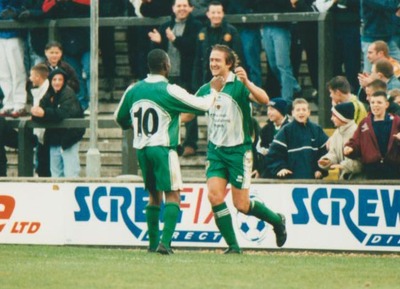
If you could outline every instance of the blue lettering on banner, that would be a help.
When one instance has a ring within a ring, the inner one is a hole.
[[[106,222],[109,214],[110,222],[118,222],[118,214],[121,213],[123,221],[127,227],[136,238],[138,238],[143,230],[136,226],[129,215],[129,210],[132,203],[132,198],[130,190],[125,187],[111,187],[108,192],[107,187],[101,186],[103,187],[98,187],[94,190],[91,202],[94,215],[99,221]],[[75,220],[83,222],[90,220],[91,216],[88,203],[90,204],[90,201],[86,199],[90,196],[90,192],[89,187],[81,187],[77,186],[75,190],[75,197],[80,210],[74,212]],[[110,208],[109,212],[103,210],[100,205],[100,201],[104,198],[110,201]],[[133,206],[131,215],[133,215],[134,208]]]
[[[102,186],[95,188],[91,195],[91,188],[87,186],[78,186],[75,190],[75,198],[79,209],[74,212],[75,221],[80,222],[87,222],[93,217],[102,222],[118,222],[121,215],[126,226],[133,235],[138,239],[142,233],[144,231],[135,224],[146,223],[146,217],[145,210],[149,199],[149,195],[143,187],[135,187],[134,198],[134,205],[133,203],[132,194],[130,189],[126,187],[110,187]],[[176,231],[173,236],[173,241],[209,242],[214,243],[218,243],[222,237],[219,232],[205,231]],[[182,219],[182,210],[178,217],[178,224]],[[144,241],[148,240],[147,231],[142,239]],[[104,204],[109,204],[109,210],[104,209]],[[162,216],[164,205],[159,215]]]
[[[214,243],[218,243],[221,241],[222,237],[221,233],[217,231],[175,231],[172,238],[172,241],[177,242],[195,242]],[[143,238],[144,241],[148,241],[148,233],[147,231],[145,235]]]
[[[355,238],[362,243],[368,235],[358,227],[360,226],[367,227],[377,227],[379,222],[380,218],[384,217],[387,227],[396,227],[400,217],[400,190],[394,190],[392,196],[387,189],[377,190],[379,189],[358,189],[358,203],[356,204],[354,193],[350,189],[344,188],[332,188],[329,193],[327,188],[317,188],[310,197],[308,188],[295,188],[292,192],[292,199],[297,209],[297,213],[292,215],[292,220],[293,224],[308,224],[312,215],[319,224],[327,225],[330,216],[331,225],[336,226],[340,225],[340,217],[342,216],[346,225]],[[381,235],[377,234],[370,237],[366,245],[375,246],[379,246],[375,244],[385,244],[381,246],[400,246],[396,235]],[[320,203],[323,199],[330,201],[331,209],[330,214],[325,213],[321,210]],[[375,215],[379,200],[383,208],[384,216]],[[358,218],[357,223],[353,221],[351,215],[352,211],[358,208]],[[306,205],[308,201],[310,205],[310,213]],[[376,239],[371,238],[375,236]]]
[[[400,247],[400,235],[380,234],[372,234],[367,242],[367,245],[370,246],[395,246]]]

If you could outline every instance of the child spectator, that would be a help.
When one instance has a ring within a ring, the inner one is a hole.
[[[267,110],[268,119],[265,126],[261,129],[260,134],[260,139],[257,144],[257,153],[262,156],[263,161],[262,162],[263,166],[265,166],[265,162],[264,159],[268,152],[270,146],[274,138],[278,132],[284,125],[288,124],[290,120],[287,114],[287,102],[282,98],[272,98],[268,104],[268,112]],[[262,178],[271,178],[273,177],[268,169],[263,169],[260,173]]]
[[[310,110],[308,102],[302,98],[298,98],[293,101],[292,115],[294,119],[292,122],[284,126],[278,133],[272,143],[266,158],[266,164],[274,177],[282,178],[303,179],[321,179],[327,172],[318,167],[318,161],[322,155],[326,154],[326,144],[328,137],[324,132],[320,126],[314,123],[309,120]]]
[[[349,102],[345,103],[340,103],[332,108],[332,115],[331,119],[336,129],[330,139],[329,152],[321,157],[318,162],[320,168],[327,170],[330,169],[339,169],[339,180],[347,180],[354,179],[360,176],[362,166],[360,161],[346,158],[343,153],[343,147],[353,135],[357,128],[357,126],[354,120],[354,111],[355,111],[353,103]]]
[[[79,93],[80,86],[78,78],[76,73],[74,69],[66,62],[62,60],[63,56],[63,47],[59,42],[55,41],[50,41],[45,48],[45,53],[46,59],[45,63],[48,67],[50,71],[52,71],[59,68],[63,70],[66,74],[68,78],[67,84],[73,89],[75,93]]]
[[[49,82],[48,78],[49,74],[49,69],[43,62],[42,64],[38,64],[32,67],[29,78],[32,84],[32,88],[28,89],[28,95],[32,95],[33,101],[33,106],[39,106],[41,100],[46,94],[49,88]],[[34,128],[34,135],[36,135],[38,142],[36,149],[36,159],[35,163],[36,169],[36,173],[41,177],[50,177],[51,175],[50,171],[49,148],[44,142],[44,137],[45,129],[41,128]]]
[[[363,165],[364,170],[367,179],[400,179],[400,117],[386,112],[389,105],[386,93],[382,91],[378,91],[371,95],[370,104],[371,112],[359,125],[354,135],[349,141],[344,148],[344,155],[353,159],[360,158]]]
[[[39,106],[34,106],[31,108],[32,120],[48,123],[57,123],[67,118],[83,118],[83,113],[80,104],[73,90],[67,84],[67,75],[62,69],[55,69],[49,74],[50,87],[47,94],[42,99]],[[82,139],[85,129],[75,128],[55,128],[46,130],[44,138],[46,143],[50,146],[50,168],[52,177],[79,177],[80,168],[79,153],[79,141]]]

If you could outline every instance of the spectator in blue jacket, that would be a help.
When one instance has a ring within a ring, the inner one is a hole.
[[[328,137],[324,132],[320,126],[314,123],[309,120],[310,110],[308,102],[302,98],[298,98],[293,101],[292,115],[294,119],[292,122],[284,126],[278,133],[272,143],[266,158],[266,165],[271,172],[272,176],[279,178],[304,179],[319,179],[328,174],[318,166],[318,160],[327,153],[326,144]]]

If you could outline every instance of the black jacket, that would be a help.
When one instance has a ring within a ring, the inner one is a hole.
[[[192,74],[195,55],[196,47],[196,42],[197,36],[200,30],[202,25],[200,21],[197,20],[190,14],[187,20],[184,31],[182,35],[176,38],[173,44],[178,50],[180,54],[181,60],[180,66],[181,80],[184,83],[190,86],[185,88],[191,91],[193,90],[192,79]],[[173,28],[175,24],[175,17],[171,17],[171,20],[161,25],[158,31],[161,34],[162,40],[160,44],[153,43],[154,47],[160,48],[167,52],[168,52],[169,39],[166,36],[165,31],[169,28]]]
[[[211,51],[213,45],[218,44],[227,45],[236,52],[240,60],[244,60],[243,56],[241,39],[237,29],[233,26],[225,21],[224,20],[220,27],[216,28],[211,27],[209,22],[207,26],[202,28],[199,33],[197,39],[195,59],[194,63],[193,80],[194,89],[198,89],[203,84],[211,80],[212,77],[209,66],[209,58]]]
[[[67,118],[83,118],[83,113],[79,102],[73,90],[65,84],[59,92],[56,92],[50,87],[46,95],[40,100],[40,106],[44,109],[45,113],[43,117],[31,117],[35,121],[49,123],[58,123]],[[63,149],[67,149],[82,139],[86,129],[76,128],[56,128],[54,129],[46,129],[45,136],[45,143],[51,146],[62,146]],[[55,70],[50,75],[50,83],[51,81],[51,77],[55,75],[59,70]]]

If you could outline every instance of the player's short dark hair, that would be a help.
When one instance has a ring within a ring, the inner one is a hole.
[[[147,60],[149,69],[151,73],[158,73],[164,70],[167,64],[169,59],[167,54],[164,50],[160,49],[157,48],[152,50],[148,53]]]
[[[220,51],[225,53],[226,57],[225,56],[226,64],[231,65],[230,71],[231,69],[232,71],[238,66],[240,61],[237,55],[234,50],[229,47],[230,46],[219,44],[215,44],[217,45],[212,46],[212,51],[215,50]]]
[[[386,91],[387,89],[387,83],[380,79],[375,79],[366,85],[366,87],[371,88],[375,91]]]
[[[342,93],[344,93],[346,94],[351,92],[351,87],[349,82],[346,77],[342,76],[334,76],[327,84],[327,88],[335,91],[338,90]]]

